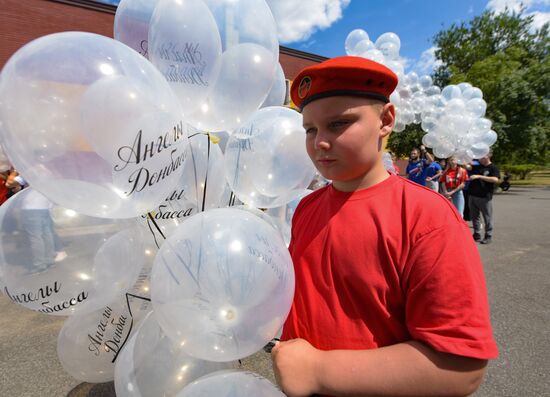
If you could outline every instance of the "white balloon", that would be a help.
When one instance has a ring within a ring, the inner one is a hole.
[[[453,99],[462,98],[462,94],[461,90],[458,86],[454,85],[449,85],[445,87],[444,87],[441,93],[441,96],[447,101],[449,101]]]
[[[127,45],[148,59],[148,35],[150,22],[154,9],[160,0],[121,0],[116,9],[114,25],[114,38],[119,41]]]
[[[213,396],[220,397],[243,397],[247,396],[262,397],[285,397],[285,395],[266,379],[254,373],[253,372],[235,371],[221,371],[202,377],[184,388],[176,397],[209,397]]]
[[[472,153],[474,158],[481,158],[485,156],[489,153],[490,149],[488,145],[486,143],[482,142],[475,143],[477,144],[472,145],[470,149]]]
[[[150,311],[150,306],[135,305],[132,312],[125,297],[101,309],[91,313],[69,317],[64,323],[57,340],[57,352],[59,360],[66,372],[76,379],[91,383],[100,383],[114,380],[115,363],[121,351],[131,334],[132,329],[139,324],[134,319],[133,314],[140,316]],[[149,302],[141,301],[148,304]]]
[[[270,224],[246,211],[231,208],[210,210],[192,217],[181,224],[174,233],[161,247],[155,261],[151,279],[153,307],[160,325],[164,332],[188,354],[194,357],[217,362],[236,360],[256,352],[275,336],[289,312],[294,292],[294,273],[290,255],[279,233]]]
[[[233,46],[224,52],[221,58],[221,68],[218,79],[206,100],[201,103],[200,109],[190,116],[189,121],[195,128],[206,131],[230,131],[236,128],[255,112],[264,101],[275,79],[275,69],[277,61],[269,50],[262,46],[250,43],[244,43]]]
[[[479,118],[484,116],[486,111],[487,105],[485,101],[483,99],[479,98],[474,98],[467,101],[466,106],[466,110],[468,111],[474,116]]]
[[[230,138],[227,145],[225,155],[226,178],[229,185],[239,200],[251,206],[259,208],[269,208],[281,206],[295,198],[309,185],[313,178],[315,170],[305,148],[304,141],[305,132],[302,125],[302,116],[294,110],[280,107],[267,107],[259,110],[240,127]]]
[[[117,358],[114,373],[116,396],[123,397],[174,396],[185,386],[202,376],[220,370],[234,368],[235,363],[222,363],[210,362],[194,358],[186,354],[178,344],[174,344],[166,335],[158,325],[154,312],[151,312],[143,321],[126,344]]]
[[[277,106],[284,106],[287,94],[287,84],[283,69],[280,64],[277,64],[276,77],[266,99],[264,101],[260,107]]]
[[[496,132],[492,130],[488,130],[481,138],[481,142],[487,144],[485,145],[491,146],[497,141],[498,137]]]
[[[355,29],[349,33],[345,41],[345,50],[347,55],[358,55],[361,53],[356,50],[356,46],[363,41],[370,41],[367,32],[361,29]]]
[[[378,37],[375,43],[376,47],[380,49],[382,45],[383,44],[388,42],[393,43],[397,48],[398,53],[400,49],[400,40],[398,35],[392,32],[387,32]]]
[[[144,244],[143,235],[135,220],[118,220],[88,217],[72,210],[54,205],[33,188],[26,188],[11,198],[0,207],[0,272],[4,286],[3,292],[14,302],[41,313],[64,316],[95,311],[123,295],[136,281],[144,262]]]
[[[221,64],[222,45],[215,19],[206,4],[201,0],[188,1],[172,0],[163,0],[157,5],[151,18],[148,40],[149,52],[149,58],[163,75],[178,98],[186,115],[190,114],[199,107],[201,103],[207,96],[218,78]]]
[[[0,110],[2,122],[1,141],[16,168],[30,184],[55,203],[83,214],[108,218],[129,218],[138,216],[158,205],[180,176],[188,139],[177,132],[181,122],[181,107],[161,74],[145,59],[124,44],[106,37],[84,32],[64,32],[41,37],[18,50],[4,67],[0,76]],[[115,133],[109,126],[109,122],[122,128]]]

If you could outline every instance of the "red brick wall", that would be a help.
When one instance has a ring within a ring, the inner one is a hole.
[[[113,31],[114,15],[109,13],[97,11],[76,6],[45,0],[0,0],[0,67],[2,67],[13,53],[22,46],[36,38],[53,33],[65,31],[83,31],[92,32],[112,37]]]

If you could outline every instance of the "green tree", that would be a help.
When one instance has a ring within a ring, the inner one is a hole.
[[[410,124],[404,131],[399,133],[395,132],[391,134],[387,144],[387,150],[394,154],[400,158],[408,158],[411,148],[418,148],[422,143],[422,136],[426,134],[421,128],[419,124]]]
[[[548,55],[550,47],[549,30],[548,24],[533,32],[531,28],[532,24],[532,17],[523,17],[522,13],[500,14],[486,12],[467,23],[453,24],[449,29],[439,32],[434,38],[434,43],[438,48],[435,56],[444,63],[434,74],[434,82],[442,87],[466,81],[480,88],[488,105],[486,117],[493,121],[493,128],[500,137],[494,147],[495,161],[510,163],[548,163],[550,159],[548,147],[550,142],[550,59]]]

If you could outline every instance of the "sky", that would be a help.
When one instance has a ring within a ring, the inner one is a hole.
[[[525,6],[524,15],[534,15],[534,27],[540,27],[546,22],[550,22],[550,0],[395,0],[388,2],[377,0],[266,0],[272,11],[278,26],[280,44],[287,47],[328,57],[345,55],[345,39],[353,29],[364,29],[372,41],[385,32],[397,33],[401,41],[400,55],[407,60],[407,72],[414,71],[421,75],[431,73],[437,62],[434,58],[433,38],[437,32],[450,28],[455,23],[467,22],[484,11],[506,12],[506,8],[517,11],[521,10],[521,3]],[[118,4],[119,0],[98,0],[105,3]]]

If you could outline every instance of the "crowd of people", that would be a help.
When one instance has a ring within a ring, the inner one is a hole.
[[[488,244],[492,242],[493,230],[493,221],[492,198],[500,177],[500,171],[491,161],[491,153],[466,165],[459,164],[454,156],[447,159],[435,159],[423,145],[418,148],[413,148],[410,153],[409,161],[406,170],[406,175],[409,180],[438,192],[451,201],[458,212],[465,221],[471,221],[474,230],[473,235],[474,240],[483,244]]]

